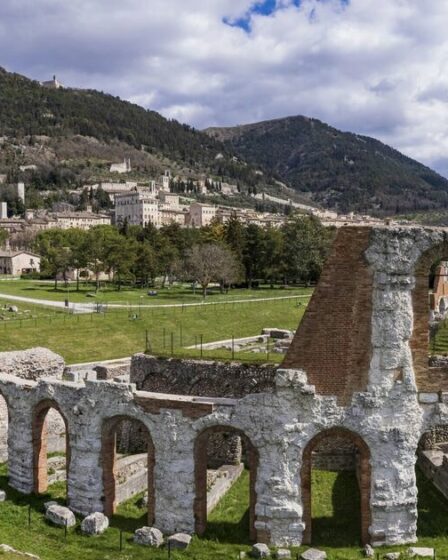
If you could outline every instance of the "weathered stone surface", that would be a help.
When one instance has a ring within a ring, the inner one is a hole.
[[[383,558],[386,560],[399,560],[400,556],[401,558],[401,553],[399,552],[392,552],[384,555]]]
[[[191,541],[191,536],[187,534],[183,533],[176,533],[168,538],[167,540],[171,549],[186,549],[189,545]]]
[[[318,550],[318,549],[311,548],[302,553],[300,558],[303,560],[326,560],[327,556],[325,551]]]
[[[140,528],[135,531],[133,540],[137,544],[154,547],[159,547],[163,544],[164,540],[162,532],[158,528],[143,526],[145,527]],[[171,547],[175,548],[172,544]]]
[[[291,558],[291,554],[290,550],[286,549],[278,549],[275,555],[278,560]]]
[[[369,544],[366,544],[364,548],[364,556],[367,558],[374,558],[375,554],[373,547]]]
[[[50,521],[56,525],[63,526],[71,527],[76,525],[76,519],[74,514],[69,508],[59,505],[52,505],[47,508],[45,515],[46,519]]]
[[[54,501],[46,501],[48,502],[44,502],[44,510],[47,511],[47,510],[50,506],[57,505],[58,505],[58,502]]]
[[[64,371],[65,363],[62,357],[48,349],[38,347],[23,351],[4,352],[0,353],[0,374],[6,374],[31,380],[36,380],[42,377],[54,377],[61,380]]]
[[[261,543],[257,543],[252,546],[251,555],[252,557],[257,558],[269,558],[271,554],[270,555],[270,550],[268,546],[265,544]]]
[[[433,548],[421,547],[410,547],[408,550],[408,555],[413,558],[413,557],[428,558],[434,558],[434,550]]]
[[[6,499],[6,492],[2,490],[0,490],[0,502],[4,502]]]
[[[86,535],[99,535],[105,532],[109,525],[109,520],[107,516],[100,512],[94,512],[83,519],[81,526],[81,532]]]

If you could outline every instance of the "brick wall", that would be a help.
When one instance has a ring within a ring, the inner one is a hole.
[[[371,351],[372,274],[363,255],[369,244],[370,228],[362,227],[348,227],[339,230],[318,284],[283,363],[281,367],[305,369],[309,383],[315,386],[318,394],[337,396],[340,404],[348,404],[354,392],[366,390]]]

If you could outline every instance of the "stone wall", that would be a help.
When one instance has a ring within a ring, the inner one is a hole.
[[[23,351],[5,352],[1,353],[2,358],[0,362],[0,373],[13,375],[25,379],[36,380],[43,377],[53,377],[60,380],[63,376],[65,364],[62,357],[45,348],[34,348],[32,349]],[[50,411],[48,418],[49,441],[48,452],[61,451],[65,451],[65,427],[63,421],[57,413]],[[7,461],[8,457],[7,449],[8,427],[8,413],[6,403],[3,397],[0,396],[0,463]]]
[[[378,227],[374,228],[347,228],[339,233],[329,261],[330,273],[325,269],[314,299],[304,316],[305,327],[298,330],[285,363],[276,372],[267,368],[262,375],[241,366],[214,366],[216,373],[196,363],[167,360],[163,363],[146,356],[136,357],[134,384],[87,380],[81,384],[49,379],[26,380],[0,373],[0,389],[9,406],[9,485],[24,493],[39,489],[46,465],[41,454],[43,434],[35,414],[52,406],[61,411],[67,423],[69,447],[68,476],[68,502],[75,512],[114,511],[114,428],[123,418],[140,421],[148,440],[148,522],[167,532],[182,531],[204,533],[207,513],[207,435],[233,431],[248,442],[248,464],[250,468],[250,522],[252,539],[277,545],[298,545],[311,539],[311,470],[314,452],[325,439],[342,438],[354,446],[361,499],[361,540],[375,545],[415,543],[417,526],[416,452],[422,435],[436,426],[448,424],[448,377],[439,372],[435,375],[428,363],[428,298],[423,275],[435,255],[448,251],[444,229]],[[215,396],[198,396],[206,391]],[[168,395],[177,390],[183,395]]]
[[[252,393],[272,392],[275,384],[275,375],[276,367],[271,364],[243,364],[235,362],[221,362],[201,360],[185,360],[173,358],[159,358],[141,353],[132,356],[130,375],[130,382],[136,384],[137,389],[146,391],[173,394],[196,395],[208,397],[225,397],[240,398]]]

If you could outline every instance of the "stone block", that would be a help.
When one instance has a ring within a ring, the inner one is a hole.
[[[278,549],[275,556],[279,560],[285,559],[289,559],[291,558],[291,554],[290,550],[286,549]]]
[[[419,394],[419,402],[422,404],[434,404],[439,402],[439,397],[438,393],[426,393],[422,392],[420,393]]]
[[[0,491],[0,502],[4,502],[6,499],[6,495],[5,491],[1,490]]]
[[[399,560],[401,553],[399,552],[392,552],[384,555],[383,558],[386,560]]]
[[[373,547],[369,544],[366,544],[364,548],[364,556],[367,558],[374,558],[375,555]]]
[[[44,502],[44,510],[47,511],[47,509],[51,506],[55,505],[59,505],[58,502],[54,501],[47,501],[49,502]]]
[[[146,546],[159,547],[163,544],[164,540],[162,532],[158,528],[144,526],[136,530],[134,534],[134,543]]]
[[[86,535],[99,535],[105,532],[109,525],[109,520],[107,516],[100,512],[96,512],[91,514],[84,518],[81,524],[81,532]]]
[[[408,555],[412,558],[416,557],[419,558],[434,558],[434,549],[432,548],[418,547],[412,547],[408,549]]]
[[[303,560],[325,560],[327,559],[327,555],[325,551],[317,550],[319,549],[310,548],[301,554],[300,558]]]
[[[191,541],[191,536],[185,533],[176,533],[168,538],[168,542],[171,549],[186,549],[189,545]]]
[[[74,514],[69,508],[56,504],[48,507],[45,514],[46,519],[58,526],[62,526],[71,527],[76,525],[76,519]]]
[[[251,555],[252,557],[257,558],[269,558],[270,556],[270,552],[269,547],[265,544],[261,543],[257,543],[252,546]]]

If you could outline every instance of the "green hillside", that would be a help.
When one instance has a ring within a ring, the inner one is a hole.
[[[340,131],[316,119],[297,116],[230,128],[211,128],[206,130],[210,137],[223,141],[229,149],[234,150],[242,157],[266,169],[300,193],[307,195],[315,202],[342,212],[355,211],[386,215],[448,207],[448,180],[425,166],[373,138]]]

